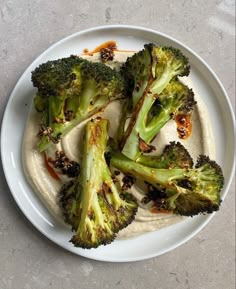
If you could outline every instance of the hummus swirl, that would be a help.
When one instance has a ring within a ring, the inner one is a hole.
[[[50,212],[58,222],[64,224],[62,213],[58,203],[58,193],[62,185],[66,181],[65,177],[60,176],[61,180],[57,180],[51,177],[45,165],[44,154],[39,153],[35,147],[38,141],[37,134],[40,121],[40,115],[32,108],[25,127],[22,150],[22,158],[24,171],[28,181],[34,190]],[[187,78],[181,78],[181,80],[193,89],[197,103],[192,114],[192,134],[187,140],[179,140],[176,128],[176,123],[172,120],[168,122],[155,139],[153,143],[156,147],[156,153],[161,152],[166,144],[172,141],[178,141],[182,143],[190,153],[194,161],[201,154],[207,155],[214,160],[215,156],[215,148],[213,135],[207,111],[191,81],[191,75]],[[140,204],[135,220],[127,227],[118,233],[118,237],[123,238],[127,238],[135,235],[157,230],[183,220],[185,218],[176,215],[163,213],[153,213],[139,202]],[[60,143],[51,147],[53,154],[57,150],[63,150],[68,158],[75,161],[80,162],[82,149],[82,132],[86,121],[76,127],[63,138]],[[107,106],[104,110],[99,112],[97,115],[110,120],[109,136],[113,136],[118,127],[122,108],[119,101],[114,101]],[[133,52],[120,52],[116,51],[113,62],[108,62],[108,65],[117,67],[126,60],[127,57],[133,54]],[[132,186],[131,191],[140,202],[144,194],[145,188],[137,182]],[[81,55],[91,61],[99,61],[99,52],[92,55]]]

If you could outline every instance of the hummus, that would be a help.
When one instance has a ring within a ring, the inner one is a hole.
[[[25,129],[22,150],[22,156],[24,171],[29,183],[45,205],[58,222],[64,224],[62,213],[58,203],[58,192],[67,178],[60,176],[61,180],[57,180],[51,177],[45,165],[44,155],[39,153],[36,148],[38,140],[37,135],[40,119],[40,115],[32,108],[26,124]],[[199,154],[204,154],[213,159],[215,158],[215,149],[213,135],[209,120],[207,111],[191,81],[191,76],[187,78],[182,78],[183,82],[193,89],[197,103],[192,115],[192,135],[185,140],[180,140],[177,134],[175,121],[170,120],[160,132],[153,143],[157,148],[156,153],[161,152],[166,144],[172,141],[178,141],[182,143],[190,153],[195,162]],[[172,214],[156,213],[151,213],[149,209],[150,208],[143,206],[140,201],[140,205],[134,222],[118,233],[118,237],[125,238],[151,231],[157,230],[183,220],[183,217],[177,216]],[[86,121],[76,127],[65,136],[59,144],[50,146],[53,155],[58,150],[63,150],[68,158],[75,161],[80,162],[82,149],[82,132]],[[109,135],[112,137],[118,127],[121,114],[121,105],[119,101],[114,101],[107,106],[105,110],[101,111],[97,115],[110,120],[110,124]],[[115,52],[114,61],[107,64],[113,66],[118,66],[126,60],[127,56],[132,55],[132,52]],[[145,189],[142,184],[137,182],[132,186],[131,191],[139,201],[143,199]],[[82,56],[92,61],[99,61],[99,53],[96,53],[91,56],[87,55]]]

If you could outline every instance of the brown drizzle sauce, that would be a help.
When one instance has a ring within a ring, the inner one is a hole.
[[[153,213],[160,213],[171,214],[171,211],[170,211],[163,209],[158,209],[155,207],[151,209],[150,212]]]
[[[94,49],[90,51],[87,48],[83,49],[83,54],[90,55],[88,56],[93,56],[94,53],[96,53],[100,52],[105,49],[105,50],[107,49],[115,51],[126,52],[136,52],[133,50],[121,50],[117,48],[117,43],[115,41],[111,40],[109,41],[107,41],[101,44]]]
[[[177,125],[177,129],[178,135],[180,139],[186,139],[191,135],[192,131],[192,125],[191,118],[191,114],[186,114],[188,115],[178,115],[175,117],[175,121]]]
[[[50,165],[48,160],[46,156],[46,154],[44,154],[44,159],[46,168],[48,171],[51,177],[57,180],[60,180],[60,178],[56,173],[52,167]]]
[[[88,55],[93,56],[94,53],[100,52],[104,49],[109,49],[115,51],[113,50],[117,50],[116,42],[111,40],[112,41],[107,41],[101,44],[91,51],[89,51],[86,47],[83,51],[83,53]]]
[[[86,47],[83,51],[83,54],[88,54],[89,52],[89,51]]]

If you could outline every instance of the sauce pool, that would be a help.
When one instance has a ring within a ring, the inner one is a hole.
[[[171,214],[171,212],[167,210],[162,209],[158,209],[155,207],[150,210],[152,212],[150,213],[157,214],[158,213]]]
[[[57,179],[55,180],[60,180],[60,178],[56,173],[54,170],[49,164],[46,154],[44,154],[44,159],[46,168],[52,178]]]
[[[176,121],[178,135],[180,139],[186,139],[191,135],[192,131],[192,125],[191,118],[191,114],[187,114],[185,115],[177,115],[175,118],[175,123]]]
[[[89,51],[86,47],[83,51],[83,53],[91,56],[95,53],[100,52],[101,52],[101,50],[108,48],[108,49],[117,50],[117,46],[115,41],[111,40],[109,41],[107,41],[101,44],[91,51]]]
[[[122,50],[117,48],[117,44],[116,41],[112,40],[108,40],[110,41],[107,41],[101,44],[92,50],[90,52],[88,48],[83,49],[83,54],[91,56],[93,56],[94,53],[98,53],[105,49],[109,49],[114,51],[127,52],[136,52],[133,50]]]

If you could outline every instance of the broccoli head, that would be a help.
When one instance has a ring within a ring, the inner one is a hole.
[[[43,113],[39,136],[41,137],[38,147],[39,151],[43,151],[52,143],[58,143],[61,137],[62,137],[78,124],[84,120],[90,117],[106,106],[110,101],[124,97],[125,91],[124,81],[118,72],[102,63],[96,63],[90,62],[77,56],[71,56],[69,57],[47,62],[36,68],[32,73],[32,80],[33,84],[38,90],[34,100],[35,109]]]
[[[209,157],[201,155],[198,159],[195,168],[181,168],[165,169],[149,167],[139,164],[131,160],[119,153],[114,153],[111,159],[111,165],[120,170],[124,173],[141,179],[149,183],[157,190],[156,194],[155,205],[158,210],[167,210],[176,214],[187,216],[192,216],[201,213],[211,213],[219,209],[220,203],[220,193],[223,186],[224,180],[221,168],[216,162],[209,159]]]
[[[179,142],[174,142],[174,141],[169,144],[165,146],[163,151],[161,154],[157,155],[144,154],[140,156],[137,160],[137,162],[145,166],[154,168],[163,169],[184,168],[192,168],[193,166],[193,162],[192,158],[186,148]]]
[[[188,76],[190,71],[190,67],[187,59],[181,52],[181,51],[173,47],[161,47],[151,43],[144,45],[144,49],[136,53],[132,56],[128,58],[124,65],[121,68],[121,72],[123,73],[128,84],[130,94],[132,94],[132,102],[134,107],[146,91],[153,94],[159,94],[174,76]]]
[[[131,223],[134,219],[137,209],[137,203],[130,193],[122,192],[119,184],[114,182],[110,171],[105,159],[104,154],[106,149],[108,134],[108,121],[104,119],[95,119],[88,122],[86,126],[86,131],[84,141],[84,147],[83,158],[81,168],[81,173],[78,179],[63,186],[61,190],[61,202],[66,222],[70,224],[75,234],[70,241],[76,246],[89,249],[108,244],[112,242],[116,236],[117,232]]]

